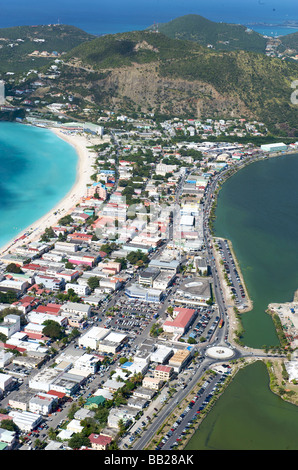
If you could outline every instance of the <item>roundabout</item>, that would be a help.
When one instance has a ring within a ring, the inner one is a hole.
[[[206,355],[214,359],[222,359],[224,360],[229,359],[234,356],[234,353],[233,349],[223,346],[213,346],[215,347],[211,347],[206,350]]]

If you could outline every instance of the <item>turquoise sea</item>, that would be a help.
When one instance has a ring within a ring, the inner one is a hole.
[[[49,130],[16,123],[0,122],[0,247],[1,247],[53,208],[71,189],[75,182],[78,157],[74,148]]]

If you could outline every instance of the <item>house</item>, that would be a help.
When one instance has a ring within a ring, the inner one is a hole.
[[[99,395],[100,396],[95,396],[87,398],[86,402],[84,405],[85,408],[91,409],[95,409],[104,404],[106,400],[104,397]]]
[[[77,315],[81,317],[85,317],[83,316],[89,317],[91,312],[91,306],[74,302],[67,302],[61,307],[63,307],[63,311],[69,314],[73,314]]]
[[[101,434],[97,434],[93,433],[89,435],[89,439],[91,444],[91,447],[96,450],[107,450],[108,446],[111,444],[112,440],[112,438],[108,436]]]
[[[15,333],[19,331],[20,331],[20,316],[16,315],[6,315],[0,325],[0,332],[8,338],[9,338]]]
[[[91,291],[89,287],[84,285],[77,284],[67,283],[65,287],[66,292],[68,292],[70,289],[74,291],[77,295],[82,296],[88,295]]]
[[[144,377],[143,382],[142,380],[142,385],[144,388],[148,388],[154,390],[159,390],[162,386],[163,382],[160,378],[150,377]]]
[[[67,240],[73,243],[79,243],[77,244],[84,243],[90,244],[92,240],[92,235],[84,233],[79,232],[75,232],[73,233],[68,235]]]
[[[173,372],[173,368],[169,366],[159,364],[161,365],[156,366],[155,370],[154,371],[154,377],[162,380],[167,381],[169,380]]]
[[[31,310],[36,307],[39,303],[39,301],[36,301],[35,297],[29,296],[24,296],[17,301],[12,304],[13,306],[14,307],[26,314]]]

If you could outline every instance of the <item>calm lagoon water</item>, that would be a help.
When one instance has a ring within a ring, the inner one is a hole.
[[[269,346],[279,344],[271,318],[265,311],[270,302],[284,302],[293,300],[294,293],[298,288],[298,252],[297,248],[298,232],[298,196],[297,185],[298,163],[298,154],[294,154],[256,162],[246,167],[226,181],[219,193],[215,225],[215,235],[225,237],[231,240],[243,274],[250,296],[253,301],[254,307],[252,311],[242,315],[242,321],[245,329],[244,344],[257,348],[265,345]]]
[[[259,361],[240,370],[234,379],[212,409],[186,447],[185,450],[298,450],[298,407],[284,401],[279,397],[271,392],[269,386],[269,376],[265,364]]]
[[[215,231],[217,236],[225,237],[231,240],[248,288],[249,293],[254,303],[253,311],[242,315],[242,320],[245,330],[244,341],[248,346],[278,345],[278,340],[270,316],[264,312],[269,303],[291,301],[298,286],[298,193],[297,188],[298,154],[269,159],[251,164],[240,171],[225,182],[219,194],[216,215]],[[187,446],[186,450],[298,450],[298,407],[284,401],[269,390],[269,376],[265,365],[259,361],[241,370],[237,375],[201,425]]]
[[[32,127],[16,123],[0,122],[0,247],[5,244],[53,208],[71,189],[75,182],[78,157],[74,148],[59,138],[50,130]]]

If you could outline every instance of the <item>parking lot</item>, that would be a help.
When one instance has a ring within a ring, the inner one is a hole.
[[[219,239],[217,242],[219,249],[225,272],[230,285],[231,293],[235,300],[236,306],[244,303],[246,298],[244,286],[243,287],[242,282],[232,254],[227,240],[223,240]]]

